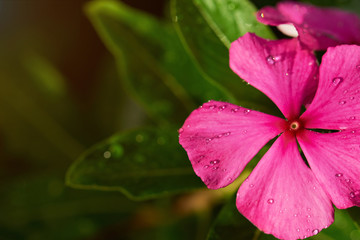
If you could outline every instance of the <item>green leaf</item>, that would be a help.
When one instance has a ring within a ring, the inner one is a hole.
[[[200,179],[196,176],[186,155],[178,143],[178,137],[176,131],[171,129],[142,129],[116,135],[105,141],[94,146],[87,151],[72,165],[67,174],[66,181],[69,186],[79,188],[118,191],[122,192],[132,199],[146,199],[200,188],[204,186]]]
[[[172,0],[171,5],[172,15],[177,30],[184,44],[193,58],[197,63],[204,74],[216,84],[224,88],[229,94],[235,98],[245,106],[259,108],[256,104],[267,105],[272,104],[265,95],[260,92],[241,80],[229,67],[229,49],[230,43],[247,32],[254,32],[264,37],[272,38],[272,35],[267,26],[257,23],[254,14],[256,10],[248,1],[234,1],[228,0],[224,1],[216,0]],[[270,109],[276,109],[273,104]]]
[[[253,239],[254,235],[259,233],[256,232],[256,227],[251,223],[243,216],[239,213],[236,207],[235,201],[235,197],[232,197],[228,203],[224,205],[214,222],[209,232],[207,240],[221,240],[225,239],[229,240],[236,239]]]
[[[163,33],[154,19],[150,18],[139,17],[139,14],[133,14],[123,3],[112,1],[95,1],[87,5],[86,11],[96,30],[110,51],[116,59],[121,76],[121,79],[125,87],[136,99],[144,108],[150,117],[162,124],[166,124],[167,120],[177,121],[187,115],[186,111],[191,109],[195,106],[191,101],[182,87],[175,80],[159,63],[159,53],[154,45],[137,37],[133,30],[123,23],[123,15],[132,17],[128,20],[135,24],[137,20],[148,33],[162,35]]]
[[[106,227],[112,224],[118,224],[122,221],[126,221],[137,208],[139,205],[131,201],[120,195],[114,195],[113,193],[89,191],[80,191],[68,188],[63,184],[63,177],[51,172],[52,175],[30,177],[8,184],[4,187],[0,188],[1,199],[0,200],[0,239],[45,239],[60,240],[64,239],[71,240],[91,238]]]

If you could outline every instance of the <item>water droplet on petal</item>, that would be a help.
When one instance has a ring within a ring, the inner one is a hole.
[[[179,135],[180,134],[185,130],[182,128],[180,128],[178,131]]]
[[[319,233],[319,230],[317,229],[315,229],[311,232],[315,235]]]
[[[350,120],[355,120],[357,118],[354,116],[349,117]]]
[[[228,136],[232,133],[230,132],[226,132],[225,134],[224,132],[224,136]]]
[[[237,108],[235,108],[230,111],[234,113],[236,112],[240,109]]]
[[[351,133],[355,134],[356,132],[356,130],[352,130]]]
[[[224,105],[222,106],[220,106],[219,109],[221,111],[225,109],[227,107]]]
[[[358,70],[360,70],[360,65],[357,65],[356,68]]]
[[[255,186],[252,184],[250,184],[249,187],[252,188]]]
[[[269,204],[273,204],[274,202],[274,200],[272,199],[268,199],[267,202]]]
[[[297,228],[297,232],[300,232],[300,230],[301,229]]]
[[[205,166],[202,168],[206,169],[210,166],[206,165],[203,165]]]
[[[350,198],[354,198],[355,197],[355,193],[353,192],[350,193]]]
[[[212,139],[211,138],[207,138],[206,141],[206,143],[208,143],[212,141]]]
[[[232,178],[230,177],[226,179],[229,181],[232,181]]]
[[[220,167],[214,167],[211,169],[216,170]]]
[[[334,175],[337,177],[342,177],[344,175],[342,173],[338,173]]]
[[[251,111],[252,110],[246,109],[245,108],[244,113],[245,115],[249,114]]]
[[[267,63],[271,65],[275,64],[275,61],[273,56],[269,55],[266,59]]]
[[[337,86],[339,84],[343,81],[343,78],[339,77],[335,77],[335,79],[334,77],[332,81],[333,85]]]
[[[343,94],[347,94],[348,92],[348,90],[344,90],[343,93]]]
[[[342,105],[346,104],[346,101],[339,101],[339,104]]]
[[[212,160],[214,161],[210,161],[210,165],[214,165],[219,163],[221,161],[219,160]]]
[[[356,98],[354,97],[353,96],[348,99],[353,100]]]

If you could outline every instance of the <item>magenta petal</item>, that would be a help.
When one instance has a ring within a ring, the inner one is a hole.
[[[276,141],[269,151],[265,154],[249,177],[241,186],[238,192],[237,199],[237,207],[240,212],[261,230],[268,234],[272,234],[278,238],[283,239],[294,239],[305,238],[316,234],[324,228],[328,227],[333,221],[333,208],[330,200],[321,187],[311,170],[306,166],[299,153],[295,137],[287,132],[285,132]]]
[[[309,48],[315,50],[325,50],[329,47],[341,44],[360,43],[360,18],[355,14],[335,9],[327,8],[319,8],[308,4],[291,2],[282,2],[277,4],[276,8],[265,7],[258,12],[258,20],[263,23],[270,25],[278,25],[285,22],[294,24],[299,34],[300,41]],[[279,16],[275,16],[277,12]]]
[[[360,123],[360,47],[353,45],[346,45],[328,49],[323,58],[320,68],[318,89],[312,103],[308,107],[304,114],[301,116],[306,128],[336,129],[337,130],[349,128],[357,128]]]
[[[360,131],[352,130],[340,132],[324,134],[308,131],[303,131],[298,137],[298,141],[302,148],[312,170],[322,186],[327,192],[335,206],[340,209],[355,206],[360,206],[360,158],[359,160],[360,150],[359,146],[360,142]]]
[[[248,33],[231,44],[230,53],[230,66],[235,73],[258,89],[266,94],[280,109],[286,118],[290,119],[298,117],[302,104],[315,94],[317,84],[315,77],[318,69],[314,55],[308,51],[302,50],[297,39],[272,41],[263,39],[251,33]]]
[[[266,6],[257,12],[257,20],[262,23],[267,25],[276,26],[282,24],[288,23],[288,19],[283,16],[282,15],[276,8],[268,6]]]
[[[179,141],[186,151],[196,173],[210,189],[216,189],[226,186],[234,181],[239,175],[246,165],[263,146],[282,131],[284,124],[284,120],[279,118],[244,108],[225,102],[210,101],[198,109],[194,110],[186,120],[183,126],[179,131]]]

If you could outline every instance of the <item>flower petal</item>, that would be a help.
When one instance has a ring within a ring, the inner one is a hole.
[[[276,8],[270,6],[266,6],[258,11],[257,14],[257,20],[262,23],[267,25],[276,26],[281,25],[279,24],[284,24],[289,22],[289,20],[282,15]]]
[[[239,175],[246,165],[266,143],[277,135],[283,130],[285,122],[283,119],[247,109],[228,103],[222,102],[210,101],[198,109],[193,111],[179,131],[179,141],[186,151],[196,173],[210,189],[216,189],[226,186],[234,181]]]
[[[335,9],[327,8],[319,8],[308,4],[291,2],[282,2],[277,4],[276,8],[266,7],[260,10],[257,15],[259,21],[265,24],[276,26],[283,23],[293,23],[299,34],[300,41],[305,44],[309,48],[315,50],[326,50],[328,47],[348,43],[360,43],[360,18],[355,14]]]
[[[344,45],[331,48],[324,54],[320,68],[319,79],[319,86],[313,101],[301,117],[304,123],[306,128],[313,128],[332,129],[339,130],[349,128],[357,128],[360,123],[360,47],[353,45]]]
[[[285,132],[276,140],[274,144],[261,160],[248,178],[241,186],[238,192],[237,199],[237,207],[240,212],[261,230],[274,236],[281,239],[294,239],[305,238],[316,234],[322,229],[330,225],[333,221],[333,207],[328,197],[319,184],[313,173],[306,165],[300,156],[295,138],[291,133]]]
[[[290,119],[298,117],[301,107],[309,97],[313,97],[317,86],[317,80],[314,79],[318,69],[314,55],[308,51],[302,50],[297,39],[272,41],[263,39],[251,33],[248,33],[231,44],[230,53],[230,66],[232,70],[242,78],[267,95],[280,109],[286,118]]]
[[[310,131],[303,131],[298,137],[299,144],[303,150],[311,168],[322,186],[327,192],[335,206],[340,209],[355,206],[360,206],[360,182],[359,178],[360,172],[360,150],[359,146],[360,142],[360,131],[352,130],[334,133],[322,134]]]

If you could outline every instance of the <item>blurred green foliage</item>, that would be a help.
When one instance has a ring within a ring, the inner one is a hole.
[[[178,143],[177,131],[193,109],[210,99],[226,101],[270,113],[280,115],[276,107],[263,94],[247,84],[231,71],[228,65],[228,49],[231,42],[247,32],[254,32],[263,37],[274,38],[271,29],[256,22],[255,9],[277,1],[249,0],[175,0],[160,2],[153,6],[165,6],[163,15],[157,17],[133,8],[121,1],[109,0],[95,0],[80,2],[34,1],[0,2],[0,11],[4,19],[0,29],[4,37],[0,39],[2,56],[0,60],[0,186],[0,239],[180,239],[272,239],[272,236],[263,234],[237,212],[234,195],[240,183],[267,149],[261,151],[236,182],[223,190],[208,191],[192,169],[185,152]],[[336,211],[335,224],[312,239],[359,239],[358,214],[355,209]],[[359,12],[360,7],[356,0],[317,1],[309,1],[320,5],[335,6]],[[33,24],[27,23],[31,9],[40,16]],[[13,26],[6,26],[6,19],[12,17]]]

